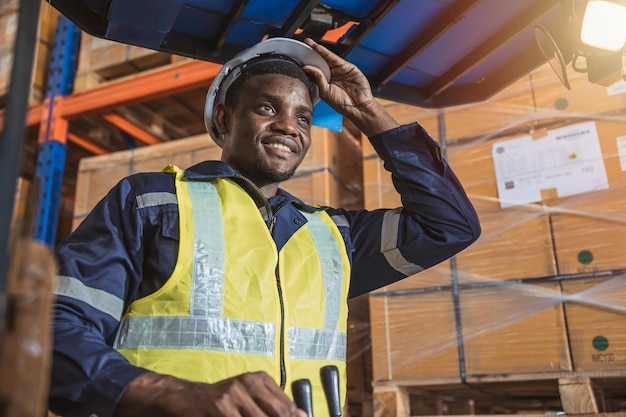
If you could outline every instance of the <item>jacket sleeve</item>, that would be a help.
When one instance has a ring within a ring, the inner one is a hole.
[[[66,417],[96,415],[100,417],[110,416],[129,382],[145,371],[133,366],[112,347],[116,331],[130,293],[134,292],[138,285],[142,271],[142,228],[135,195],[129,181],[123,180],[100,202],[76,230],[57,247],[56,254],[59,264],[59,271],[52,323],[54,339],[49,404],[51,410]]]
[[[352,273],[350,297],[354,297],[384,286],[431,267],[451,257],[468,246],[480,236],[480,229],[478,216],[459,181],[442,156],[439,146],[419,124],[409,124],[380,134],[370,138],[371,143],[384,163],[385,169],[391,172],[394,187],[401,196],[402,207],[397,209],[363,210],[343,212],[349,225],[349,241],[352,246]]]

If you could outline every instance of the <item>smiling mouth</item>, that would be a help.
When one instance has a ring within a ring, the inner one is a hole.
[[[283,144],[279,143],[270,143],[266,145],[268,146],[284,152],[288,152],[292,153],[293,151],[287,146]]]
[[[286,157],[290,155],[294,155],[298,154],[298,148],[296,144],[291,140],[279,138],[268,139],[269,139],[261,143],[271,152],[280,157]]]

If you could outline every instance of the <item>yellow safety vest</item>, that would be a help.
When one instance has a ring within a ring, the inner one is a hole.
[[[187,180],[180,169],[170,165],[165,170],[176,173],[176,189],[179,215],[180,239],[177,263],[167,282],[156,292],[132,303],[122,320],[115,346],[130,362],[140,367],[194,381],[211,383],[246,372],[265,371],[280,383],[282,366],[286,393],[291,397],[291,382],[303,378],[311,380],[315,417],[327,416],[328,412],[319,374],[323,365],[337,365],[340,376],[341,405],[345,402],[346,373],[345,368],[347,321],[347,301],[350,267],[344,242],[336,225],[325,211],[302,212],[308,222],[297,230],[279,252],[259,209],[246,191],[232,179],[222,178],[211,181]]]

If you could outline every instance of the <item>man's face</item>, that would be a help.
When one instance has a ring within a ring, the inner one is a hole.
[[[260,188],[287,180],[291,177],[302,161],[310,146],[311,140],[310,136],[312,115],[312,103],[306,86],[299,80],[285,75],[275,74],[253,75],[243,86],[238,93],[235,106],[230,107],[222,106],[216,110],[216,124],[224,139],[222,160],[256,184]]]

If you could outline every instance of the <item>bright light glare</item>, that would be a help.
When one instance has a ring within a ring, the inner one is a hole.
[[[626,5],[604,0],[590,0],[587,5],[583,20],[581,32],[581,41],[586,45],[611,51],[617,51],[623,48],[626,38]]]

